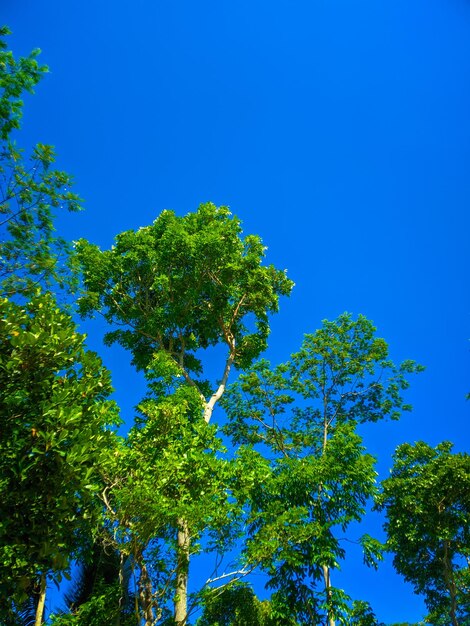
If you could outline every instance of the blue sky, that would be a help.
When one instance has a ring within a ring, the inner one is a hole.
[[[107,248],[116,233],[148,224],[166,207],[182,215],[206,201],[228,205],[243,221],[245,233],[260,234],[268,247],[268,261],[287,269],[296,286],[291,298],[282,302],[280,315],[273,319],[268,358],[280,362],[299,347],[304,332],[313,332],[324,318],[334,318],[344,311],[369,316],[389,343],[394,360],[413,358],[427,367],[426,372],[414,380],[408,396],[415,409],[398,423],[369,426],[365,435],[370,450],[379,458],[380,477],[386,477],[394,449],[400,442],[424,439],[433,445],[447,438],[461,451],[469,451],[469,411],[470,315],[468,242],[470,195],[470,4],[467,0],[327,0],[237,0],[205,0],[64,1],[2,0],[1,21],[15,31],[9,42],[17,55],[39,46],[51,71],[27,103],[20,141],[25,148],[37,141],[56,145],[59,166],[74,175],[76,191],[85,199],[86,212],[59,219],[60,233],[71,239],[84,237]],[[377,573],[361,570],[359,559],[346,565],[342,581],[347,592],[370,600],[379,618],[385,621],[417,621],[424,613],[422,601],[395,575],[388,561]],[[118,350],[102,349],[99,328],[87,325],[91,346],[99,351],[112,371],[118,399],[128,420],[143,391],[139,379],[129,386],[128,356]],[[380,532],[380,519],[371,522]]]

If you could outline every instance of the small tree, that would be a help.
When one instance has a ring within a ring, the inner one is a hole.
[[[412,444],[403,444],[396,450],[391,476],[382,483],[383,491],[379,499],[379,507],[385,509],[387,520],[385,527],[388,538],[386,547],[395,554],[393,562],[397,572],[414,585],[416,593],[423,594],[430,613],[426,621],[432,624],[450,624],[456,626],[470,623],[470,455],[452,453],[452,444],[445,442],[434,448],[423,442]]]
[[[258,599],[250,586],[244,583],[235,583],[221,590],[210,590],[204,595],[203,602],[203,611],[202,616],[196,621],[196,626],[268,626],[268,617],[265,604]]]

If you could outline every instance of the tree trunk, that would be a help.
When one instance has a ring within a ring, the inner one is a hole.
[[[115,622],[115,626],[120,626],[121,620],[121,615],[123,606],[124,598],[124,554],[121,550],[119,553],[120,560],[119,563],[119,590],[120,594],[118,604],[118,611]]]
[[[325,456],[328,442],[328,432],[329,428],[328,415],[328,400],[325,394],[323,396],[323,437],[322,456]],[[331,592],[330,569],[327,565],[322,565],[327,602],[330,603],[331,597]],[[335,626],[335,619],[332,617],[330,608],[328,608],[327,616],[328,626]],[[321,494],[324,485],[320,484],[319,489],[319,493]]]
[[[40,626],[43,622],[43,618],[45,606],[46,592],[46,576],[44,573],[41,578],[38,604],[37,606],[35,620],[35,626]]]
[[[145,564],[142,559],[140,566],[140,573],[138,586],[139,592],[140,606],[141,606],[144,619],[144,626],[153,626],[154,624],[153,602],[151,581]]]
[[[187,595],[189,564],[190,536],[187,521],[179,518],[178,522],[177,545],[177,557],[176,594],[174,606],[174,614],[176,626],[185,626],[187,618]]]
[[[327,565],[322,566],[323,570],[324,581],[327,599],[329,604],[331,597],[330,570]],[[328,626],[335,626],[335,620],[331,613],[330,607],[328,609],[327,617],[328,621]]]
[[[449,542],[444,540],[444,578],[449,592],[450,600],[450,616],[453,626],[459,626],[457,619],[457,591],[454,579],[453,570],[453,565],[450,557],[449,556]]]
[[[191,540],[188,525],[186,520],[181,518],[177,520],[178,529],[177,534],[177,562],[176,583],[174,607],[174,615],[176,626],[185,626],[187,622],[187,607],[188,585],[190,550]],[[235,339],[229,332],[226,337],[229,345],[229,354],[226,361],[222,379],[216,391],[204,405],[203,418],[206,424],[210,422],[213,412],[215,406],[225,392],[227,382],[235,357]],[[186,379],[190,382],[189,376],[183,367],[183,373]],[[244,298],[243,296],[238,306],[242,304]]]

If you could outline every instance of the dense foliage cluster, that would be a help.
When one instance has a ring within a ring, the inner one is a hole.
[[[387,345],[368,319],[344,314],[308,335],[287,363],[274,366],[259,357],[267,346],[270,316],[278,311],[280,297],[288,296],[294,284],[284,272],[264,263],[265,249],[259,236],[243,236],[241,222],[226,208],[208,203],[182,217],[166,210],[149,226],[117,235],[114,247],[104,251],[82,239],[73,250],[53,232],[53,210],[80,208],[68,175],[51,169],[53,150],[50,146],[36,145],[27,162],[11,137],[20,126],[23,91],[31,91],[47,69],[37,63],[38,51],[17,61],[5,46],[6,29],[0,30],[0,209],[2,233],[0,244],[0,625],[52,623],[56,626],[242,626],[379,625],[367,598],[353,598],[335,582],[352,532],[373,503],[386,512],[387,545],[367,535],[358,538],[366,564],[377,568],[384,549],[393,551],[395,568],[424,596],[430,612],[427,624],[470,624],[470,462],[466,454],[453,454],[451,444],[399,446],[390,478],[378,485],[374,458],[367,452],[361,433],[381,419],[397,419],[410,408],[403,399],[411,375],[423,369],[412,361],[394,364]],[[70,310],[87,317],[102,314],[110,326],[105,342],[117,342],[129,351],[132,364],[146,376],[147,394],[138,400],[135,422],[124,437],[117,434],[118,410],[111,398],[110,376],[97,355],[87,349]],[[48,583],[74,577],[63,599],[67,608],[53,616],[44,615]],[[269,598],[259,601],[248,581],[253,572],[263,572]],[[210,573],[192,582],[193,564],[214,563]],[[224,423],[217,425],[212,417],[218,404],[224,409]]]
[[[455,626],[468,623],[470,612],[470,514],[469,505],[470,483],[470,456],[466,454],[452,454],[452,444],[446,441],[434,448],[423,442],[418,442],[413,445],[405,444],[398,446],[391,475],[383,484],[383,491],[378,500],[379,505],[385,508],[387,519],[385,527],[389,538],[389,547],[394,553],[394,564],[398,572],[415,587],[416,592],[424,595],[430,614],[430,623],[437,625],[451,624]]]

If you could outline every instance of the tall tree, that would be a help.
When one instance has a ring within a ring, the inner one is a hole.
[[[84,337],[78,334],[71,318],[58,307],[51,291],[74,285],[78,279],[67,262],[69,247],[54,232],[54,208],[79,209],[79,198],[70,191],[71,177],[50,167],[54,158],[53,147],[38,143],[26,159],[13,140],[21,122],[24,92],[31,92],[48,69],[38,64],[39,49],[17,60],[4,42],[9,30],[3,26],[0,33],[0,296],[0,323],[0,403],[2,424],[0,430],[0,603],[3,618],[20,614],[31,593],[36,625],[42,623],[47,577],[58,580],[98,522],[101,512],[96,493],[100,487],[98,466],[105,460],[105,449],[111,437],[109,429],[117,420],[115,406],[107,398],[111,391],[109,376],[97,356],[84,348]]]
[[[277,311],[279,296],[289,294],[293,284],[283,272],[262,264],[265,249],[259,237],[249,235],[243,240],[240,221],[230,215],[228,208],[209,204],[202,204],[196,212],[178,218],[172,211],[164,211],[151,226],[122,233],[111,250],[102,252],[99,248],[84,241],[78,242],[77,251],[83,270],[85,292],[79,303],[81,312],[85,315],[100,311],[109,323],[117,328],[106,335],[107,343],[117,342],[131,351],[133,363],[140,369],[151,368],[155,380],[165,380],[170,366],[185,388],[189,388],[197,395],[198,409],[191,408],[190,419],[197,431],[210,423],[214,407],[224,393],[232,366],[246,368],[265,348],[269,332],[268,315]],[[184,512],[185,498],[176,494],[176,508],[181,507],[182,514],[175,522],[176,547],[175,621],[180,626],[186,624],[188,611],[187,600],[188,576],[192,534],[191,521]],[[218,346],[224,347],[218,382],[206,382],[202,356],[205,350]]]
[[[225,429],[236,444],[242,444],[239,453],[245,466],[251,466],[253,472],[242,475],[240,483],[241,494],[245,494],[249,535],[244,555],[248,563],[258,563],[269,575],[269,587],[275,591],[271,599],[274,612],[282,619],[294,617],[301,625],[349,620],[356,614],[367,615],[367,606],[358,604],[351,607],[348,596],[332,585],[332,570],[338,567],[346,554],[337,531],[344,535],[352,521],[359,521],[364,514],[367,500],[376,494],[375,459],[366,453],[356,426],[388,417],[397,419],[401,411],[410,409],[403,401],[401,393],[408,385],[406,375],[420,369],[410,360],[397,367],[389,360],[387,343],[376,336],[373,324],[361,315],[356,321],[346,314],[333,321],[326,321],[318,332],[306,336],[300,351],[292,356],[291,361],[272,369],[267,361],[261,361],[230,388],[223,402],[230,419]],[[366,536],[361,539],[366,561],[372,564],[379,555],[379,543]]]
[[[436,625],[450,624],[460,626],[470,624],[470,455],[452,453],[452,444],[445,442],[434,448],[423,442],[412,444],[403,444],[396,450],[391,476],[382,483],[383,491],[379,500],[380,507],[385,509],[386,517],[387,546],[394,554],[393,562],[396,569],[406,580],[412,583],[416,592],[423,595],[430,613],[426,621]]]
[[[11,32],[4,26],[0,30],[0,295],[10,297],[31,296],[39,285],[61,287],[75,283],[75,274],[68,269],[69,248],[65,241],[54,234],[53,213],[54,209],[80,210],[79,197],[71,191],[72,179],[67,173],[52,168],[55,153],[51,145],[37,144],[26,159],[14,141],[15,131],[20,128],[23,104],[22,97],[25,92],[31,92],[47,71],[47,67],[38,63],[39,50],[33,50],[30,55],[16,60],[12,52],[8,50],[5,38]]]
[[[60,580],[85,538],[89,539],[101,516],[97,493],[102,489],[100,479],[101,466],[105,466],[112,432],[108,429],[118,420],[115,405],[108,398],[111,391],[109,375],[96,355],[84,349],[84,336],[77,333],[75,325],[69,316],[58,308],[52,296],[39,294],[23,306],[4,299],[0,299],[0,411],[2,422],[0,434],[0,605],[6,614],[25,600],[30,589],[40,585],[37,625],[41,623],[47,576]]]

